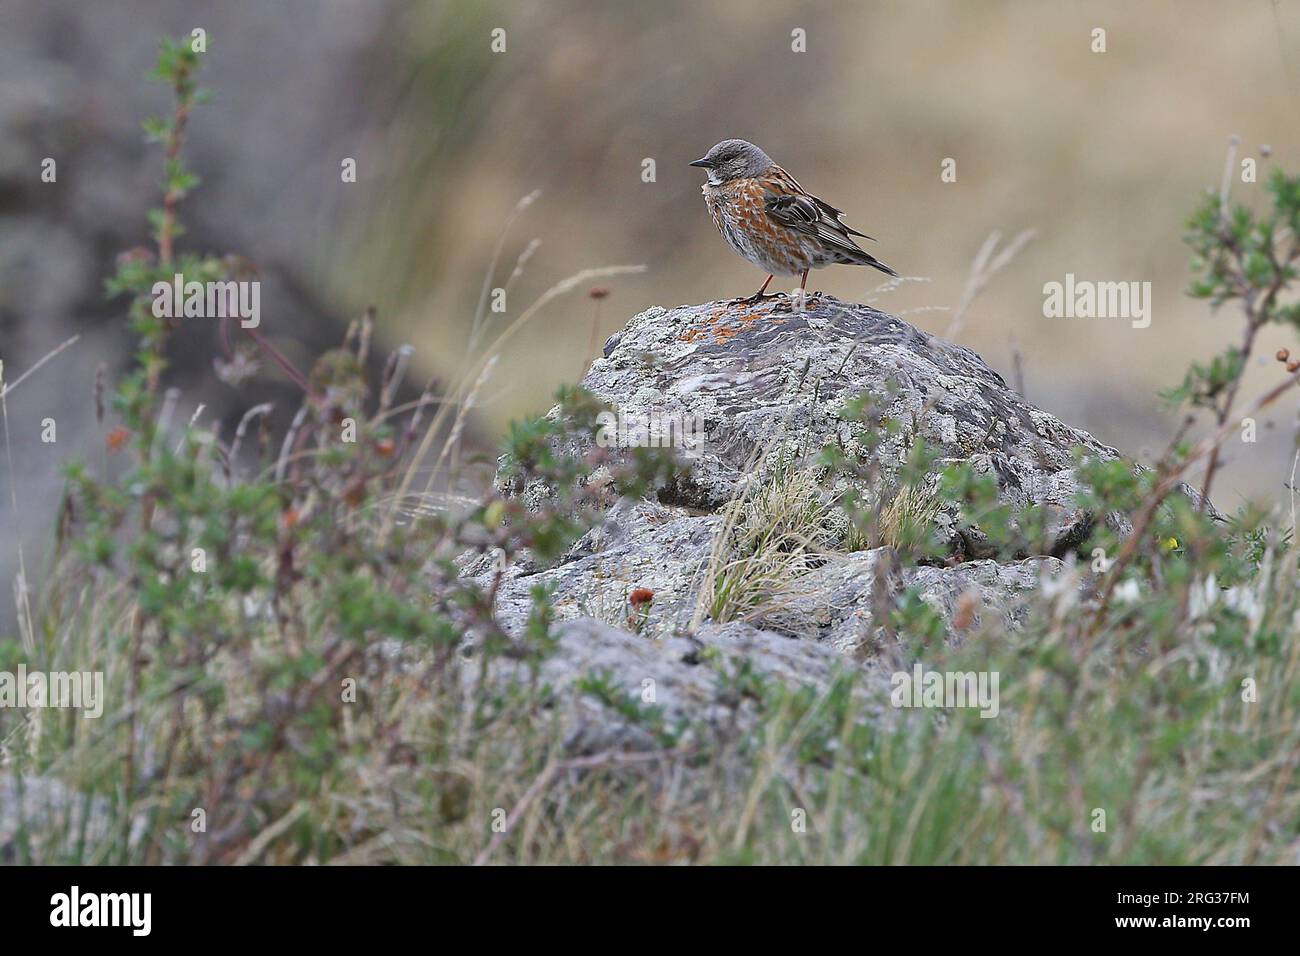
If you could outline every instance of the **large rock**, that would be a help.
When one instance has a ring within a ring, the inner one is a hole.
[[[1076,507],[1075,449],[1094,459],[1113,460],[1120,453],[1021,399],[975,352],[943,341],[879,310],[820,295],[798,311],[785,296],[752,305],[726,302],[643,311],[610,340],[582,384],[634,420],[643,416],[702,416],[706,432],[689,479],[658,490],[661,503],[713,511],[735,496],[751,475],[767,475],[774,464],[792,458],[811,462],[829,442],[838,444],[851,459],[875,458],[886,481],[897,471],[918,437],[942,457],[939,466],[960,460],[997,479],[1001,499],[1015,508],[1042,505],[1049,517],[1048,553],[1061,556],[1079,544],[1091,528],[1093,518]],[[840,416],[846,401],[866,394],[881,401],[884,418],[897,426],[870,454],[860,446],[861,426]],[[966,558],[991,556],[980,539],[950,521],[951,548]]]
[[[518,627],[527,616],[536,584],[548,587],[560,618],[591,617],[648,634],[688,633],[709,621],[708,569],[725,537],[727,504],[791,469],[812,469],[824,446],[837,444],[862,474],[833,477],[823,496],[832,500],[851,486],[871,501],[886,490],[919,438],[940,456],[929,481],[947,463],[964,462],[996,479],[1000,499],[1015,510],[1038,504],[1046,512],[1048,528],[1038,552],[1021,553],[1017,562],[998,564],[981,531],[950,509],[935,515],[934,526],[951,551],[951,566],[895,568],[883,585],[890,595],[911,588],[946,620],[954,638],[971,623],[950,627],[959,605],[977,625],[992,613],[1002,626],[1016,627],[1042,577],[1059,575],[1063,558],[1082,544],[1098,518],[1077,508],[1077,457],[1112,460],[1120,453],[1024,401],[979,356],[872,308],[820,295],[800,305],[787,297],[646,310],[610,339],[581,384],[614,407],[633,430],[652,421],[702,424],[701,441],[688,449],[689,473],[657,488],[655,502],[621,503],[551,569],[524,562],[508,570],[498,594],[498,612],[508,627]],[[842,536],[792,572],[730,616],[781,633],[821,639],[841,649],[861,648],[884,622],[874,620],[880,551],[852,551]],[[863,426],[842,414],[847,401],[871,395],[887,428],[874,448],[863,442]],[[628,598],[636,588],[654,591],[653,603],[634,617]],[[579,457],[590,450],[585,439],[573,439],[564,452]],[[537,503],[541,488],[506,488]],[[486,559],[465,569],[470,576],[491,574]],[[1102,517],[1123,533],[1128,528],[1123,515]]]
[[[861,705],[860,719],[878,722],[889,718],[889,675],[883,667],[839,654],[823,643],[796,639],[739,622],[701,627],[696,633],[652,640],[583,616],[556,626],[556,650],[543,664],[540,679],[565,705],[554,709],[566,753],[572,755],[609,751],[650,750],[663,746],[644,723],[630,718],[591,693],[579,693],[578,682],[583,677],[601,677],[620,699],[654,703],[665,729],[693,726],[682,743],[692,743],[690,735],[704,728],[711,732],[746,728],[756,716],[754,702],[727,689],[726,679],[744,665],[763,679],[778,681],[788,686],[825,690],[837,675],[851,676]],[[492,678],[503,682],[532,680],[528,665],[502,658],[493,663]]]
[[[539,584],[549,592],[560,638],[556,654],[545,664],[547,681],[560,688],[599,672],[634,697],[645,679],[653,681],[667,718],[695,717],[723,723],[744,716],[717,702],[717,667],[699,667],[703,648],[717,647],[724,664],[743,658],[756,671],[790,684],[824,686],[837,667],[852,669],[872,706],[886,710],[888,674],[906,658],[927,655],[881,617],[911,595],[938,615],[950,644],[1023,625],[1043,591],[1058,595],[1087,589],[1072,562],[1096,519],[1075,507],[1077,455],[1111,461],[1120,453],[1025,402],[978,356],[868,307],[821,296],[796,311],[788,298],[647,310],[611,339],[582,384],[621,413],[627,426],[702,420],[702,443],[689,449],[690,474],[657,487],[651,500],[619,500],[603,520],[549,568],[526,558],[506,568],[497,588],[497,617],[509,631],[523,628]],[[934,514],[933,524],[951,552],[943,566],[905,566],[891,547],[860,550],[836,501],[852,485],[870,500],[887,491],[917,438],[940,453],[935,472],[947,462],[964,462],[996,478],[1000,499],[1014,508],[1042,505],[1051,520],[1038,550],[994,560],[981,554],[981,531],[952,511]],[[584,694],[578,707],[563,714],[571,751],[651,746],[645,731]],[[737,528],[767,528],[807,501],[815,518],[755,560],[752,576]],[[862,441],[863,426],[841,414],[846,402],[865,394],[876,397],[895,426],[874,449]],[[849,460],[867,464],[848,478],[822,474],[816,462],[827,443],[838,443]],[[499,487],[536,507],[548,498],[544,485],[521,487],[504,480]],[[490,557],[466,563],[462,573],[487,585],[497,574]],[[595,439],[572,438],[562,451],[581,458]],[[738,586],[718,591],[718,574],[741,567]],[[1124,533],[1128,522],[1116,514],[1103,518]],[[585,481],[610,482],[599,467]],[[737,597],[729,605],[717,604],[719,592]],[[636,591],[654,598],[632,605]]]

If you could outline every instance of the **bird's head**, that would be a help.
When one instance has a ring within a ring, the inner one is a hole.
[[[704,157],[688,165],[707,169],[710,184],[721,184],[735,179],[754,177],[764,174],[774,163],[757,145],[738,139],[729,139],[718,143],[708,151]]]

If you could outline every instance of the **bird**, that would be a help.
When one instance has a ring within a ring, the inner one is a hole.
[[[774,275],[801,275],[800,295],[805,291],[809,270],[835,264],[868,265],[896,278],[897,272],[859,247],[852,237],[872,238],[842,223],[842,211],[807,192],[785,169],[775,163],[761,148],[743,139],[727,139],[716,144],[701,158],[688,165],[707,170],[707,180],[701,189],[714,223],[734,251],[769,274],[757,293],[743,301],[756,302],[763,297]]]

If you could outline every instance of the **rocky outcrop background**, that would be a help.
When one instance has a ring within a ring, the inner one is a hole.
[[[39,573],[67,463],[103,460],[106,427],[95,422],[93,393],[98,365],[111,388],[136,347],[123,298],[109,300],[103,287],[120,253],[151,244],[147,211],[158,204],[164,163],[159,147],[145,143],[140,122],[171,109],[170,91],[147,80],[163,36],[187,36],[196,25],[206,28],[215,54],[206,61],[201,83],[217,93],[190,125],[184,155],[204,182],[182,206],[185,250],[238,253],[256,262],[262,284],[263,333],[303,367],[340,341],[347,322],[367,304],[324,294],[322,277],[331,274],[325,240],[356,212],[352,194],[336,189],[340,155],[366,155],[369,89],[360,89],[357,78],[376,57],[394,7],[388,0],[332,8],[328,17],[310,0],[196,6],[179,0],[130,0],[72,4],[56,0],[6,0],[0,7],[0,356],[10,383],[75,334],[81,339],[7,397],[13,472],[0,477],[6,502],[12,480],[20,508],[0,515],[0,577],[6,597],[0,603],[0,633],[16,633],[12,594],[19,542],[25,546],[28,574]],[[227,439],[241,415],[257,403],[273,402],[278,422],[288,423],[300,398],[291,382],[273,371],[234,390],[213,375],[213,358],[221,354],[215,323],[191,326],[173,344],[166,383],[183,389],[177,419],[185,422],[201,403],[205,421],[224,421]],[[57,442],[42,443],[40,422],[49,417],[57,421]],[[41,181],[43,159],[55,159],[56,181]]]

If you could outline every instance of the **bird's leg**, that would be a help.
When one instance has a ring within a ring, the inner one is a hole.
[[[768,286],[774,277],[774,274],[769,274],[760,289],[753,295],[747,298],[740,298],[733,300],[739,303],[751,305],[756,303],[760,300],[765,297],[765,291]]]
[[[794,295],[795,311],[803,312],[809,300],[809,297],[806,291],[806,285],[809,269],[804,269],[801,274],[801,283],[798,292]]]

